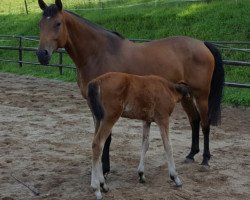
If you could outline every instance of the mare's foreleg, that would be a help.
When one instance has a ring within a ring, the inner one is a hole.
[[[164,147],[166,154],[168,165],[168,169],[170,178],[175,182],[176,186],[180,187],[181,185],[182,187],[182,183],[177,174],[173,157],[173,152],[171,143],[169,135],[169,119],[166,119],[159,123],[159,124],[161,135],[163,141]]]
[[[199,151],[199,138],[200,122],[200,118],[199,113],[196,107],[192,98],[188,98],[186,97],[181,101],[182,105],[188,116],[192,130],[192,138],[191,149],[190,153],[186,156],[186,162],[192,162],[194,161],[194,157]]]
[[[145,182],[144,169],[144,165],[145,155],[149,147],[149,137],[150,127],[151,123],[149,122],[143,122],[143,132],[142,145],[140,161],[138,168],[138,174],[140,179],[139,179],[141,183],[144,183]]]

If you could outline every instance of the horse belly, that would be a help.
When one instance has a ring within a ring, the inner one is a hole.
[[[123,112],[121,116],[122,117],[132,119],[145,120],[143,121],[153,122],[154,120],[154,111],[153,106],[143,106],[136,104],[132,105],[130,104],[126,104],[128,105],[124,106]]]

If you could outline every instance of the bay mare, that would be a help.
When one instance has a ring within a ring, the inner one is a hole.
[[[216,125],[220,122],[221,112],[220,108],[224,79],[224,70],[220,53],[212,44],[188,37],[181,36],[175,37],[171,37],[141,44],[137,44],[132,42],[118,34],[107,30],[73,13],[63,10],[63,6],[61,0],[56,0],[54,4],[47,6],[43,0],[38,0],[40,7],[43,11],[42,17],[39,23],[40,29],[40,41],[39,48],[37,52],[38,59],[41,64],[48,64],[53,52],[60,48],[65,48],[74,62],[77,68],[77,82],[83,97],[86,98],[86,91],[88,82],[101,75],[108,72],[122,72],[139,75],[158,75],[172,82],[183,82],[189,86],[191,98],[183,98],[181,103],[188,116],[192,130],[192,138],[191,151],[186,157],[186,162],[194,161],[194,157],[199,151],[199,129],[201,125],[204,136],[204,148],[202,166],[208,168],[210,159],[209,140],[210,125]],[[109,148],[111,141],[111,133],[104,146],[102,158],[103,173],[110,172],[109,153]]]

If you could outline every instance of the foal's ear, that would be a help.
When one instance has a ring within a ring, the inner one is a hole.
[[[55,3],[59,11],[61,11],[63,7],[62,4],[61,0],[55,0]]]
[[[44,1],[42,0],[38,0],[39,7],[43,10],[44,10],[48,7]]]

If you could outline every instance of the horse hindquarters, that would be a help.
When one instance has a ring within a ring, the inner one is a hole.
[[[210,159],[209,141],[210,125],[216,125],[220,123],[221,115],[221,101],[223,92],[224,78],[224,72],[221,55],[217,48],[215,48],[212,44],[205,42],[206,47],[209,49],[212,54],[214,58],[214,62],[215,64],[210,87],[210,91],[209,96],[201,96],[198,98],[196,100],[197,105],[200,115],[202,130],[204,137],[204,145],[203,160],[201,164],[207,168],[207,166],[209,166],[208,162]]]
[[[204,43],[208,49],[209,49],[212,54],[214,58],[215,64],[213,73],[210,87],[210,91],[208,99],[208,104],[207,111],[207,115],[208,121],[207,125],[202,125],[202,129],[204,136],[204,149],[202,165],[204,166],[208,166],[208,162],[211,156],[210,154],[209,145],[209,139],[210,125],[217,125],[220,123],[221,119],[221,102],[223,94],[224,78],[224,71],[222,59],[221,55],[218,49],[210,43],[206,42],[204,42]]]

